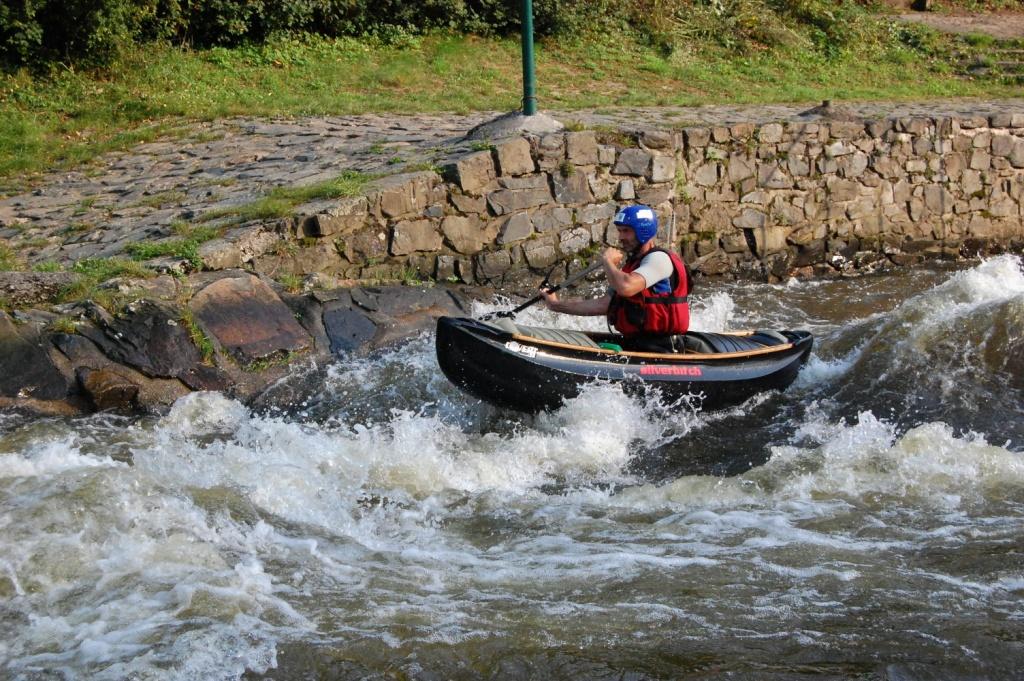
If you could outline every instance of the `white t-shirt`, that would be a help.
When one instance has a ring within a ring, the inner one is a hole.
[[[649,253],[642,259],[640,264],[634,272],[643,277],[646,285],[645,288],[649,288],[659,282],[672,276],[674,268],[670,257],[665,251],[654,251]]]

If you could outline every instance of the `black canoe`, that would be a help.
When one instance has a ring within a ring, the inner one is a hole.
[[[664,398],[674,399],[688,395],[700,396],[703,409],[712,409],[737,404],[762,391],[784,389],[792,383],[811,350],[813,339],[808,331],[761,331],[725,334],[690,332],[678,340],[684,351],[672,353],[621,351],[603,346],[624,344],[620,335],[523,326],[506,319],[487,322],[466,318],[441,317],[437,323],[436,350],[440,367],[449,380],[467,392],[493,405],[529,412],[558,408],[566,398],[577,396],[584,384],[595,379],[619,383],[627,392],[642,393],[649,386],[656,386]]]

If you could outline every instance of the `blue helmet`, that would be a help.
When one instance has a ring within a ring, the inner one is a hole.
[[[641,246],[653,239],[657,232],[658,224],[656,214],[651,207],[644,205],[634,205],[621,208],[614,217],[613,222],[616,226],[624,226],[633,229],[638,242]]]

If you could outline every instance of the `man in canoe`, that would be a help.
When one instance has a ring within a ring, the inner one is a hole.
[[[610,325],[623,335],[630,349],[663,352],[675,351],[673,336],[686,333],[689,325],[688,297],[690,289],[690,279],[684,263],[677,254],[656,246],[654,240],[658,227],[657,217],[651,206],[634,205],[621,208],[614,218],[620,248],[608,247],[602,255],[602,263],[609,286],[608,292],[600,298],[560,300],[557,294],[542,289],[541,294],[551,311],[581,316],[605,315]]]

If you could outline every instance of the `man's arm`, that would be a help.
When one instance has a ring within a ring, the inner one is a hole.
[[[634,296],[649,286],[644,278],[635,272],[624,272],[620,266],[625,257],[620,250],[613,248],[607,248],[603,255],[603,262],[605,274],[611,288],[621,296],[626,297]]]
[[[606,295],[600,298],[592,299],[578,299],[560,300],[556,293],[548,293],[542,289],[541,293],[549,309],[553,311],[580,316],[597,316],[606,314],[611,300],[611,295]]]

